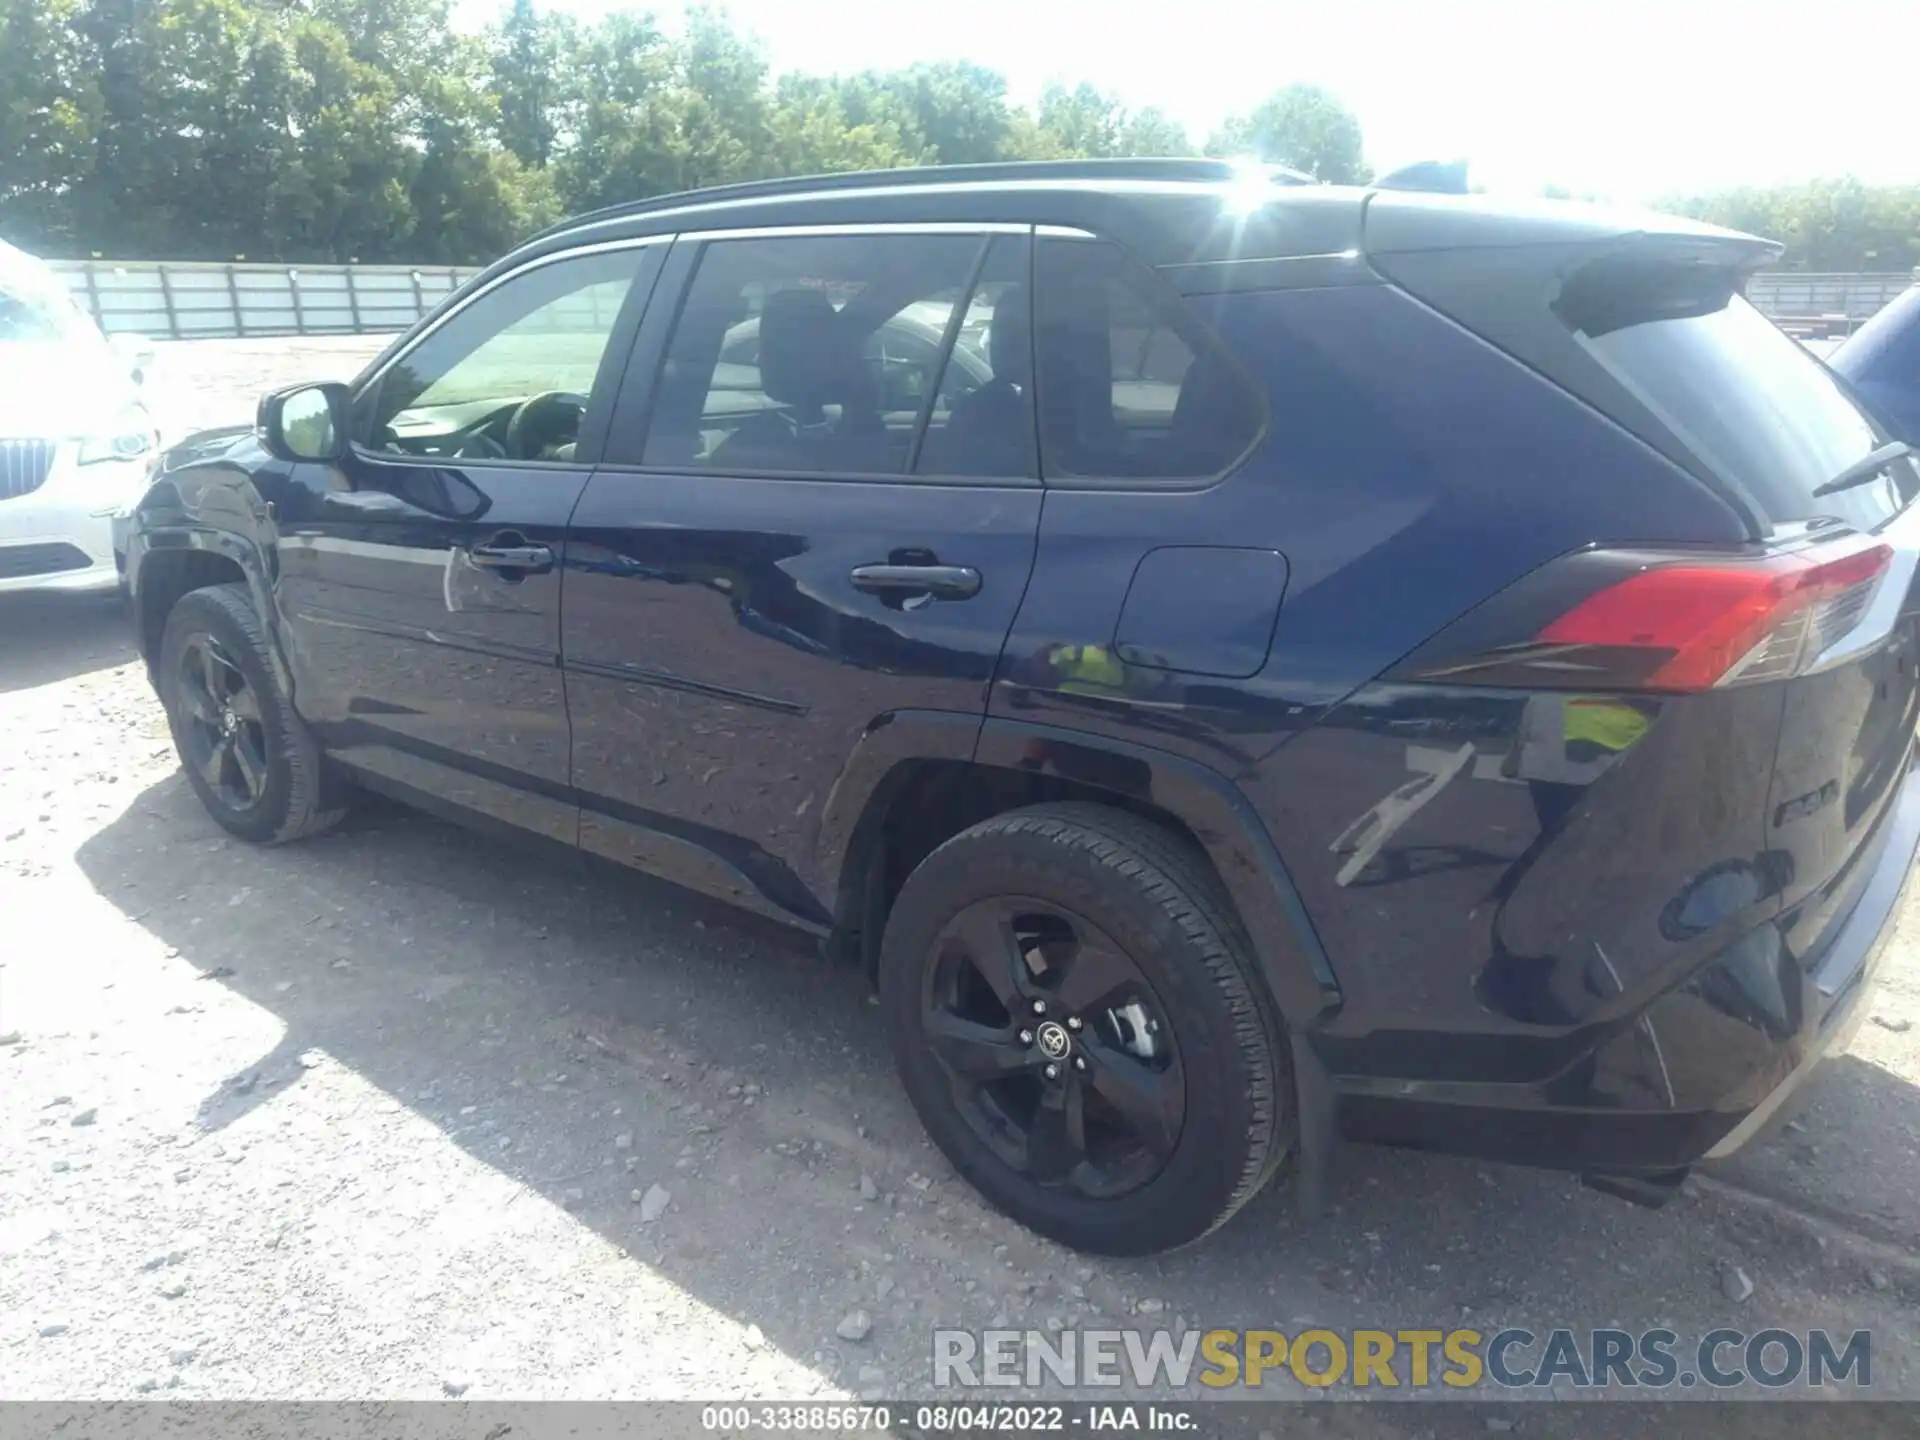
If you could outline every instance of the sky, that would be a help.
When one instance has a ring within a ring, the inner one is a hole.
[[[1473,179],[1497,190],[1535,191],[1549,183],[1628,202],[1679,192],[1851,173],[1871,182],[1920,181],[1920,103],[1913,58],[1920,55],[1920,5],[1910,0],[1753,0],[1741,6],[1710,0],[1435,0],[1326,0],[1310,6],[1279,0],[961,0],[926,8],[895,0],[730,0],[726,7],[737,25],[762,37],[774,69],[838,74],[932,59],[974,59],[1007,75],[1014,99],[1030,103],[1050,81],[1089,81],[1135,105],[1166,109],[1199,141],[1227,113],[1250,108],[1276,87],[1303,80],[1329,88],[1360,117],[1369,161],[1382,171],[1414,160],[1468,158]],[[621,0],[544,0],[588,19],[616,8],[677,12],[676,0],[637,6]],[[494,0],[458,0],[463,22],[496,14]]]

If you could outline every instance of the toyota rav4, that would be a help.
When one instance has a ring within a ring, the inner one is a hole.
[[[1915,464],[1840,383],[1742,298],[1771,243],[1678,219],[1401,190],[1334,188],[1204,160],[926,170],[751,184],[604,210],[539,236],[477,277],[352,380],[269,396],[253,428],[200,436],[165,453],[127,535],[138,634],[191,784],[219,825],[256,842],[294,840],[333,823],[363,787],[621,861],[805,927],[874,975],[906,1094],[953,1165],[996,1204],[1041,1232],[1095,1252],[1152,1252],[1206,1235],[1285,1168],[1310,1200],[1340,1136],[1579,1170],[1618,1192],[1654,1201],[1695,1161],[1740,1144],[1859,1016],[1919,839]]]

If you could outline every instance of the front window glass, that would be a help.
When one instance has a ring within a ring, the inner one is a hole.
[[[531,461],[570,461],[608,344],[640,264],[643,250],[631,248],[537,265],[476,299],[394,363],[356,405],[356,433],[370,449],[402,455]]]

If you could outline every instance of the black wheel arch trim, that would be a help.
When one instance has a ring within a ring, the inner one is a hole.
[[[1171,814],[1190,829],[1213,864],[1245,925],[1264,979],[1290,1031],[1300,1034],[1340,1005],[1340,991],[1321,944],[1281,858],[1253,808],[1227,778],[1192,761],[1161,750],[1041,724],[990,717],[983,723],[973,759],[978,763],[1075,779],[1074,758],[1118,757],[1132,762],[1130,773],[1144,781],[1133,791],[1117,792]],[[1032,758],[1035,741],[1044,744],[1047,762],[1037,765]]]
[[[914,761],[970,762],[1010,771],[1047,775],[1085,786],[1074,759],[1126,759],[1128,767],[1106,773],[1138,777],[1134,788],[1108,792],[1173,815],[1192,831],[1213,863],[1244,922],[1269,991],[1291,1032],[1305,1032],[1340,1005],[1340,991],[1317,934],[1275,847],[1250,804],[1224,776],[1173,753],[1041,724],[952,712],[903,710],[877,717],[867,728],[827,799],[810,869],[817,893],[833,897],[841,921],[858,918],[865,879],[859,859],[885,817],[893,789]],[[1033,760],[1036,742],[1045,747],[1046,765]]]
[[[293,696],[293,678],[283,648],[268,551],[261,543],[237,532],[198,523],[144,527],[129,536],[128,557],[129,584],[137,614],[144,605],[146,567],[157,557],[189,552],[215,555],[234,563],[245,578],[256,612],[269,641],[268,659],[274,670],[274,677],[284,695]],[[150,671],[157,656],[147,656]]]

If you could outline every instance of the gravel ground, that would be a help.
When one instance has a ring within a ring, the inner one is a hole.
[[[1920,967],[1911,919],[1854,1051],[1822,1068],[1795,1118],[1657,1214],[1585,1191],[1572,1177],[1356,1147],[1340,1157],[1332,1214],[1306,1225],[1273,1190],[1201,1247],[1156,1261],[1093,1261],[1034,1238],[981,1205],[928,1144],[894,1082],[866,985],[789,932],[634,875],[552,858],[378,804],[313,843],[263,851],[229,839],[206,818],[181,776],[116,603],[15,598],[0,607],[0,1039],[0,1395],[9,1398],[751,1398],[925,1393],[934,1326],[1504,1327],[1872,1329],[1875,1393],[1920,1397],[1914,1350],[1920,1243]],[[168,346],[156,381],[191,425],[243,419],[266,386],[350,374],[378,345],[356,342]],[[1431,1434],[1433,1412],[1339,1405],[1324,1433]]]

